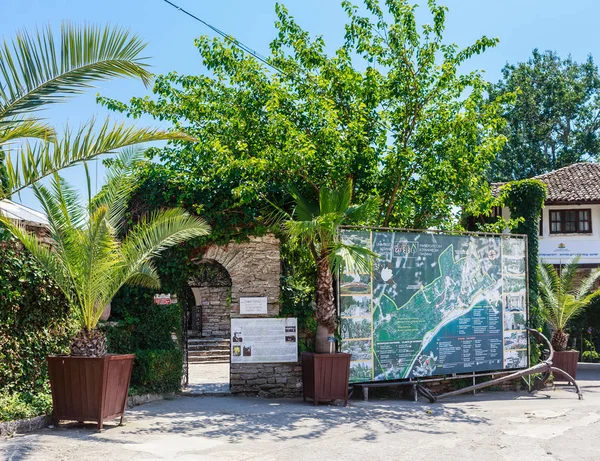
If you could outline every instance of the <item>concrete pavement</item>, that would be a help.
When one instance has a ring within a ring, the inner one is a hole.
[[[84,427],[70,426],[44,430],[0,441],[0,458],[10,460],[145,460],[166,459],[189,460],[361,460],[410,460],[561,461],[596,461],[600,459],[600,372],[585,370],[580,377],[585,399],[580,402],[572,391],[561,389],[540,392],[533,396],[525,393],[497,392],[461,396],[443,403],[432,404],[399,400],[352,401],[350,407],[332,406],[314,407],[299,400],[272,400],[231,397],[184,397],[143,405],[127,412],[125,427],[107,424],[104,432],[98,433],[90,426]]]

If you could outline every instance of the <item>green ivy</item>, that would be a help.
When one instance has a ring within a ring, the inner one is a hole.
[[[50,280],[33,259],[4,229],[0,229],[0,320],[0,421],[43,414],[51,410],[47,404],[49,395],[46,355],[68,352],[69,340],[73,332],[72,324],[67,303],[57,286]]]
[[[530,320],[531,328],[540,328],[542,324],[539,310],[538,299],[539,293],[538,289],[537,270],[539,259],[539,222],[541,214],[547,195],[546,185],[540,180],[528,179],[506,183],[501,189],[501,201],[510,209],[511,219],[519,219],[515,229],[516,233],[527,235],[528,245],[528,264]]]

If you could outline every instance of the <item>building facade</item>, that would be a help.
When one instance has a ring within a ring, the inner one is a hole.
[[[535,177],[547,185],[547,199],[541,215],[539,235],[539,256],[541,262],[558,265],[566,264],[578,255],[580,267],[600,267],[600,164],[585,162],[575,164]],[[500,211],[504,218],[510,219],[510,211],[505,208]],[[503,183],[491,184],[495,194]]]

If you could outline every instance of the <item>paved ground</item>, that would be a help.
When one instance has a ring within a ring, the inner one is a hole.
[[[203,364],[189,364],[189,385],[185,392],[191,394],[224,394],[229,393],[229,363],[207,363]]]
[[[229,397],[182,397],[140,406],[128,412],[125,427],[109,426],[100,434],[90,426],[47,429],[0,442],[0,458],[10,460],[143,460],[166,459],[189,460],[361,460],[444,460],[527,461],[531,460],[596,461],[600,459],[600,372],[584,371],[580,375],[586,399],[579,402],[573,392],[564,390],[546,391],[533,395],[491,391],[477,396],[466,395],[444,403],[432,404],[395,400],[363,402],[354,400],[349,407],[333,406],[314,407],[299,400],[270,400]]]

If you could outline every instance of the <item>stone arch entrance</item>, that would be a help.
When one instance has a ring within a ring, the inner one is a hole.
[[[267,297],[267,314],[247,314],[243,317],[274,317],[279,314],[280,278],[280,262],[279,241],[273,234],[259,237],[250,236],[245,242],[231,242],[225,245],[212,245],[202,251],[202,256],[191,260],[197,267],[187,283],[194,295],[194,305],[201,306],[202,314],[190,323],[197,329],[192,331],[193,336],[185,340],[187,363],[194,364],[189,370],[188,390],[194,393],[226,392],[251,394],[255,395],[263,391],[257,387],[257,382],[266,383],[268,379],[261,376],[270,373],[269,379],[273,379],[274,367],[261,364],[254,364],[250,367],[244,364],[230,364],[230,339],[231,319],[240,317],[240,298],[249,297]],[[276,385],[269,384],[271,395],[283,395],[286,383],[281,382]],[[251,378],[251,373],[257,374],[256,378]],[[217,370],[215,375],[209,370]]]
[[[194,297],[194,306],[191,310],[188,322],[188,335],[192,337],[213,338],[229,338],[230,330],[230,307],[232,280],[226,269],[216,260],[204,259],[198,262],[193,274],[188,283]]]

